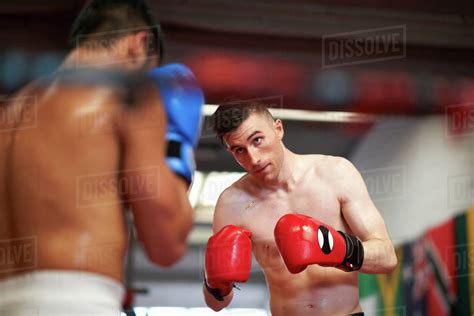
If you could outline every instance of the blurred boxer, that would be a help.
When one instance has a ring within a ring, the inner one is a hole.
[[[31,241],[34,264],[26,266],[15,254],[0,263],[0,314],[21,315],[31,311],[35,315],[119,315],[124,294],[123,267],[127,244],[127,231],[124,211],[129,205],[133,213],[136,231],[150,260],[157,265],[170,266],[184,255],[187,237],[192,225],[192,209],[187,196],[194,168],[192,152],[198,137],[202,95],[190,71],[180,64],[156,68],[160,60],[160,36],[157,24],[146,3],[140,0],[95,0],[89,2],[75,21],[71,37],[74,46],[64,63],[52,76],[33,82],[13,96],[8,104],[2,105],[2,111],[12,117],[14,124],[2,126],[0,136],[0,240],[3,253],[18,253],[17,244],[22,240]],[[187,124],[179,124],[183,111],[187,113]]]
[[[272,315],[363,315],[359,302],[358,271],[365,273],[389,273],[396,267],[397,260],[383,220],[370,198],[362,177],[353,165],[345,158],[322,155],[299,155],[288,150],[282,142],[284,131],[281,119],[274,120],[266,107],[258,102],[219,106],[213,116],[214,130],[227,149],[247,173],[223,192],[219,197],[215,210],[213,225],[214,234],[209,240],[206,251],[205,266],[206,278],[203,290],[207,305],[217,311],[229,305],[233,297],[233,286],[235,282],[246,282],[250,272],[252,252],[264,273],[270,293],[270,306]]]

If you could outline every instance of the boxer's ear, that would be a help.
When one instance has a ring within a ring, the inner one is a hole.
[[[149,46],[148,40],[149,38],[147,32],[143,31],[139,31],[141,32],[134,33],[133,36],[131,48],[135,53],[140,53],[140,54],[146,51],[148,44]]]
[[[280,119],[276,119],[273,124],[274,129],[276,134],[280,141],[281,139],[282,141],[284,134],[284,130],[282,121]]]
[[[147,57],[148,51],[148,44],[149,38],[147,32],[141,31],[136,33],[133,33],[129,41],[128,52],[129,56],[133,62],[141,64],[145,62]]]

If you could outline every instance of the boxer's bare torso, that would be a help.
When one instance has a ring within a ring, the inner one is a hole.
[[[120,147],[115,127],[117,114],[121,111],[116,102],[116,91],[108,85],[61,85],[55,79],[45,85],[31,84],[1,106],[2,119],[0,129],[0,240],[4,255],[0,262],[0,278],[5,278],[14,274],[34,269],[60,269],[96,272],[122,281],[122,269],[127,240],[127,233],[121,197],[115,186],[120,164]]]
[[[253,252],[265,275],[270,294],[270,304],[272,315],[344,315],[360,311],[358,291],[358,277],[356,272],[348,273],[335,268],[330,268],[312,265],[298,275],[289,273],[277,249],[273,231],[276,223],[281,216],[291,212],[305,214],[330,225],[337,229],[352,233],[342,217],[340,201],[338,199],[338,189],[334,180],[336,157],[318,155],[294,155],[293,172],[287,188],[274,191],[263,189],[248,175],[243,177],[224,192],[220,199],[219,218],[226,223],[216,223],[219,226],[232,223],[252,231]]]

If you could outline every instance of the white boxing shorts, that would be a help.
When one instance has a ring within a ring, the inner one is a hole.
[[[61,270],[39,270],[31,272],[24,273],[0,280],[0,315],[21,316],[121,316],[121,305],[125,292],[124,286],[114,279],[98,274],[88,272]]]

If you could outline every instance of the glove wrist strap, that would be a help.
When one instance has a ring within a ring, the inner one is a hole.
[[[176,140],[172,139],[168,139],[166,151],[166,160],[169,167],[172,170],[179,176],[183,178],[189,186],[191,184],[194,170],[195,170],[195,165],[193,152],[191,147],[186,143]]]
[[[337,231],[345,238],[346,248],[346,254],[343,261],[337,268],[341,269],[348,272],[359,270],[362,266],[364,258],[364,250],[362,242],[355,236],[346,233],[341,231]]]
[[[223,294],[221,293],[221,289],[216,288],[212,288],[208,285],[206,279],[204,282],[206,289],[216,300],[220,301],[224,301],[224,297],[230,294],[232,290],[233,287],[235,287],[235,285],[232,285],[232,286],[228,292],[228,293]]]

